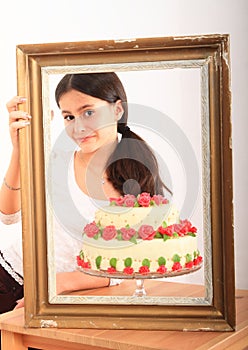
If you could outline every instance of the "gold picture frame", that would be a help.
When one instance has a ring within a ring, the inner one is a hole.
[[[24,130],[20,130],[23,243],[24,267],[24,283],[25,305],[25,325],[30,327],[99,328],[167,330],[199,330],[230,331],[235,329],[234,241],[233,232],[231,118],[230,69],[229,54],[229,35],[223,34],[197,36],[144,38],[138,39],[17,45],[17,62],[18,94],[28,98],[27,107],[32,117],[32,124]],[[202,156],[200,174],[202,184],[200,192],[203,210],[204,252],[204,296],[195,298],[153,297],[136,301],[119,295],[113,297],[86,295],[79,297],[72,294],[61,296],[56,295],[54,286],[53,249],[50,237],[50,222],[46,190],[47,154],[50,143],[49,127],[50,99],[50,77],[57,74],[90,71],[166,71],[180,69],[197,70],[200,81],[198,95],[200,96],[199,131]]]

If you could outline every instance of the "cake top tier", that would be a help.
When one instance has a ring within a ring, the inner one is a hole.
[[[129,194],[115,198],[111,198],[109,199],[111,207],[112,206],[133,207],[143,207],[158,206],[163,204],[167,204],[169,203],[168,199],[167,199],[161,195],[155,195],[151,196],[149,193],[145,192],[142,193],[136,196]]]

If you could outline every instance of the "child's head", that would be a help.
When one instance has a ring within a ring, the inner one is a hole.
[[[120,80],[117,75],[113,72],[107,72],[103,73],[91,73],[69,74],[65,75],[59,83],[56,89],[55,94],[55,98],[58,106],[60,107],[59,103],[62,95],[69,91],[73,89],[88,95],[101,99],[110,103],[114,103],[119,100],[122,102],[124,112],[121,118],[118,122],[118,128],[119,130],[119,124],[121,124],[120,128],[123,129],[127,123],[128,115],[127,97],[123,86]],[[116,131],[121,132],[120,130]]]

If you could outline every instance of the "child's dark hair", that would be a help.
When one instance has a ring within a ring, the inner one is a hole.
[[[71,74],[65,75],[59,83],[56,89],[55,94],[56,101],[59,107],[60,98],[63,94],[73,89],[83,93],[106,101],[110,103],[114,103],[121,99],[124,112],[120,120],[118,121],[117,130],[122,136],[121,140],[107,162],[106,173],[108,180],[112,183],[114,187],[121,195],[128,194],[132,194],[136,195],[143,192],[147,192],[152,195],[157,194],[164,194],[164,188],[170,193],[171,192],[165,185],[161,179],[156,158],[153,152],[146,142],[141,137],[135,133],[127,126],[128,112],[127,97],[123,86],[117,75],[113,72],[108,72],[104,73],[93,73]]]

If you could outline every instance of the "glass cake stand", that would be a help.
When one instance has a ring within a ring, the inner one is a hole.
[[[141,297],[146,295],[147,294],[145,290],[144,283],[146,279],[153,279],[173,277],[179,276],[192,273],[197,271],[201,268],[203,263],[199,263],[198,265],[194,266],[191,268],[183,268],[179,270],[166,272],[164,273],[147,273],[145,274],[135,273],[131,275],[119,272],[111,273],[108,272],[103,270],[98,271],[89,269],[90,268],[77,267],[80,271],[93,276],[117,279],[135,279],[136,283],[136,287],[133,296]]]

